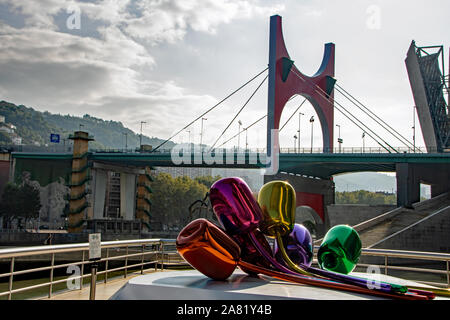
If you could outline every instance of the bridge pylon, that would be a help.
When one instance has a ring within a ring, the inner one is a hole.
[[[281,114],[285,105],[292,96],[298,94],[304,96],[313,106],[319,118],[322,130],[324,152],[332,152],[333,148],[334,104],[334,99],[333,90],[335,81],[334,77],[335,61],[335,45],[332,43],[326,43],[322,62],[318,70],[314,75],[310,77],[303,74],[296,68],[287,51],[282,32],[282,18],[278,14],[270,17],[269,69],[268,86],[268,109],[267,132],[267,154],[270,155],[275,142],[271,138],[271,133],[273,129],[279,129]]]

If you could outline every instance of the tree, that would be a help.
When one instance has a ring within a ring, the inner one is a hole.
[[[28,219],[38,217],[41,206],[40,199],[40,191],[32,185],[26,183],[21,186],[19,196],[19,200],[22,204],[20,205],[21,211],[18,213],[20,221],[23,217],[27,221]]]
[[[15,209],[18,204],[19,196],[18,198],[19,192],[19,187],[14,184],[8,183],[5,188],[2,195],[2,200],[0,204],[0,214],[3,218],[4,227],[7,228],[10,223],[14,217]]]
[[[0,131],[0,144],[8,144],[12,143],[12,141],[10,137],[6,132]]]
[[[169,174],[165,173],[161,173],[155,177],[152,183],[152,195],[151,199],[152,203],[151,208],[152,222],[155,226],[159,224],[163,227],[179,229],[183,227],[188,221],[190,204],[199,199],[203,199],[206,193],[209,189],[204,185],[190,178],[185,176],[174,178]]]
[[[39,217],[39,211],[41,207],[40,200],[40,194],[39,190],[30,184],[24,183],[20,186],[9,183],[5,188],[2,196],[2,200],[0,204],[0,216],[4,217],[4,224],[8,225],[15,219],[19,219],[19,224],[20,226],[23,218],[26,221],[31,218]]]
[[[392,194],[384,192],[371,192],[364,190],[357,190],[359,191],[347,192],[336,192],[336,204],[366,204],[371,205],[392,204],[396,204],[396,198],[395,194]]]
[[[201,184],[205,185],[208,189],[210,189],[213,183],[218,180],[222,178],[220,177],[222,176],[218,175],[214,177],[210,176],[203,176],[195,177],[194,180]]]

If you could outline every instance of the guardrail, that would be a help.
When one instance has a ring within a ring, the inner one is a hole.
[[[394,147],[388,151],[382,147],[360,147],[355,146],[351,147],[345,147],[337,148],[339,147],[325,149],[321,147],[317,147],[313,148],[309,147],[293,148],[280,148],[279,153],[296,153],[300,154],[317,153],[351,153],[349,154],[372,153],[376,154],[383,153],[436,153],[438,152],[437,148],[432,149],[421,146],[415,147]],[[221,153],[225,153],[229,152],[233,153],[266,153],[266,148],[215,148],[211,150],[209,147],[202,147],[194,146],[190,149],[187,147],[181,150],[181,153],[188,152],[191,154],[212,153],[214,154],[216,150],[220,150]],[[158,149],[154,151],[142,151],[134,149],[106,149],[90,149],[90,152],[95,153],[133,153],[140,154],[138,153],[149,154],[170,154],[173,149]]]
[[[44,287],[48,287],[48,297],[50,298],[53,293],[54,285],[79,279],[79,290],[83,289],[83,278],[91,278],[91,273],[85,273],[85,267],[93,262],[88,260],[89,247],[89,243],[79,243],[77,244],[70,244],[39,246],[23,247],[3,249],[0,250],[0,259],[10,259],[9,266],[9,272],[0,274],[0,279],[9,277],[8,286],[7,290],[0,291],[0,297],[7,296],[10,301],[13,294],[40,288]],[[105,267],[104,270],[98,271],[97,275],[104,275],[104,282],[108,282],[108,274],[122,270],[126,279],[128,270],[140,267],[141,274],[144,274],[144,266],[153,266],[156,272],[159,265],[161,270],[168,266],[189,266],[177,253],[174,239],[140,239],[138,240],[108,241],[101,243],[102,257],[97,263],[104,263]],[[49,281],[19,288],[14,288],[14,284],[15,276],[38,272],[49,271]],[[43,255],[50,255],[49,260],[49,266],[38,267],[21,270],[17,270],[15,265],[18,258],[29,258]],[[54,275],[55,270],[61,268],[67,268],[71,266],[75,266],[79,267],[80,275],[72,275],[63,279],[55,280]],[[69,263],[57,263],[54,257],[58,254],[70,254],[81,254],[81,260],[72,261]],[[120,260],[124,261],[124,265],[119,267],[111,268],[109,263],[113,260]]]
[[[359,154],[372,153],[376,154],[383,153],[420,153],[442,153],[436,148],[427,148],[423,146],[411,147],[394,147],[388,150],[382,147],[375,147],[350,146],[338,148],[339,147],[325,149],[321,147],[280,148],[280,153],[296,153],[300,154],[317,153],[344,153]],[[45,147],[16,145],[0,145],[0,151],[7,152],[16,152],[57,153],[72,154],[72,146],[53,146]],[[109,153],[146,154],[171,154],[172,149],[143,150],[124,148],[105,148],[101,149],[91,148],[88,153]],[[219,150],[223,153],[253,153],[266,154],[266,148],[235,148],[214,148],[212,152],[215,153],[215,150]],[[210,147],[201,148],[195,145],[189,153],[191,154],[210,153]],[[190,151],[186,147],[184,151]],[[444,153],[449,151],[444,150]]]
[[[10,301],[13,294],[44,287],[48,287],[48,298],[52,297],[55,284],[81,279],[77,290],[83,290],[83,278],[91,278],[91,273],[85,273],[85,266],[93,263],[88,258],[89,243],[71,244],[24,247],[4,249],[0,249],[0,259],[10,259],[9,272],[0,274],[0,278],[9,277],[8,288],[0,292],[0,297],[7,296]],[[108,282],[108,274],[122,270],[125,279],[129,270],[139,268],[142,275],[146,266],[153,266],[154,271],[162,270],[166,267],[173,266],[190,266],[179,255],[175,247],[175,239],[141,239],[137,240],[109,241],[101,242],[102,258],[97,263],[105,262],[105,270],[98,271],[97,275],[104,275],[104,283]],[[422,252],[380,249],[362,249],[361,257],[369,256],[382,257],[385,264],[358,264],[357,267],[377,267],[387,275],[389,270],[397,270],[446,275],[447,283],[440,283],[425,281],[415,281],[436,286],[450,288],[450,254],[430,252]],[[445,262],[446,270],[406,266],[388,265],[391,258],[412,259],[417,260],[438,261]],[[32,273],[41,271],[49,271],[49,281],[19,288],[14,288],[14,276]],[[45,254],[50,255],[49,266],[20,270],[14,269],[17,258],[31,257]],[[80,266],[80,275],[72,275],[63,279],[55,280],[54,271],[59,268],[67,268],[71,266]],[[57,264],[55,258],[56,254],[73,253],[81,253],[82,259],[73,262]],[[114,260],[124,260],[124,266],[110,268],[109,262]],[[317,258],[312,262],[317,265]],[[315,251],[316,255],[318,248],[316,245]]]
[[[417,281],[426,284],[442,287],[450,288],[450,254],[431,252],[423,252],[399,250],[377,249],[372,249],[366,248],[362,250],[362,256],[375,256],[384,258],[384,265],[376,265],[383,269],[386,275],[388,274],[388,270],[392,270],[409,271],[435,274],[446,275],[447,284],[427,281]],[[416,260],[437,261],[445,263],[445,270],[426,268],[399,266],[390,266],[388,262],[390,258],[412,259]],[[371,266],[368,264],[357,264],[361,267],[366,267]]]
[[[380,271],[384,269],[384,274],[387,275],[389,270],[417,272],[424,274],[437,274],[446,276],[446,283],[440,282],[435,282],[419,280],[414,280],[414,281],[434,286],[446,288],[450,288],[450,254],[444,253],[411,251],[383,249],[374,249],[364,248],[361,252],[361,257],[380,257],[384,259],[384,264],[370,264],[358,263],[356,267],[357,268],[378,267]],[[422,268],[409,266],[389,265],[389,260],[392,260],[393,258],[414,260],[418,260],[443,262],[445,265],[445,269]],[[313,264],[317,264],[317,259],[313,259]],[[318,245],[314,251],[317,256]]]

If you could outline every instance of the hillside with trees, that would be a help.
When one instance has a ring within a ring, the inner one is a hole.
[[[0,101],[0,115],[5,116],[5,122],[13,124],[16,128],[16,132],[22,139],[22,144],[37,144],[35,143],[43,144],[48,142],[51,133],[55,133],[63,135],[65,133],[63,129],[59,127],[48,123],[40,112],[22,105],[17,105],[4,101]],[[1,140],[7,143],[11,141],[6,133],[2,132]]]
[[[91,116],[87,113],[82,117],[78,117],[69,115],[53,114],[44,111],[43,118],[51,125],[62,127],[67,132],[72,132],[79,130],[87,131],[91,135],[93,135],[96,141],[106,148],[117,149],[134,149],[140,146],[140,135],[127,128],[119,121],[105,120]],[[142,144],[153,145],[151,146],[155,147],[164,141],[155,137],[150,138],[144,135],[142,137]],[[174,143],[169,141],[168,143],[164,145],[164,148],[170,148],[174,146]]]
[[[392,204],[396,204],[396,195],[391,193],[381,192],[372,192],[364,190],[357,190],[359,191],[345,192],[335,192],[335,204],[364,204],[373,205]]]
[[[138,147],[140,142],[140,135],[127,128],[119,121],[104,120],[86,114],[82,117],[70,115],[53,114],[47,111],[43,112],[37,111],[32,108],[4,101],[0,101],[0,115],[5,116],[5,122],[13,124],[16,128],[16,134],[22,138],[22,144],[29,145],[42,145],[49,144],[50,134],[52,133],[59,134],[61,142],[74,132],[79,130],[86,131],[96,139],[89,144],[92,149],[124,149],[127,144],[127,149],[134,149]],[[154,137],[149,137],[142,135],[142,144],[147,144],[155,147],[165,140]],[[0,137],[0,144],[10,144],[11,140],[7,133],[1,132]],[[175,144],[170,141],[164,145],[164,148],[172,148]]]

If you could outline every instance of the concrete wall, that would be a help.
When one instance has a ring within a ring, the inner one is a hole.
[[[426,220],[377,245],[373,248],[392,249],[419,251],[437,252],[446,253],[450,253],[450,207],[447,207],[438,211],[440,212],[431,216]]]
[[[94,198],[93,205],[93,219],[100,219],[104,217],[105,198],[106,194],[107,182],[107,171],[99,169],[92,170],[93,178],[93,200]]]
[[[340,224],[347,224],[351,226],[358,224],[364,221],[368,220],[388,211],[392,210],[397,207],[394,205],[375,205],[353,204],[333,204],[327,206],[328,217],[330,223],[330,227]]]
[[[446,192],[450,191],[450,165],[445,163],[441,164],[425,164],[403,163],[399,163],[396,165],[397,187],[397,206],[404,206],[412,209],[412,204],[420,201],[420,183],[430,184],[431,188],[431,195],[434,197]]]
[[[122,217],[126,220],[134,220],[135,213],[136,195],[136,175],[121,172],[120,177],[120,213]]]
[[[10,161],[8,160],[1,160],[0,158],[0,200],[4,189],[9,180]]]

